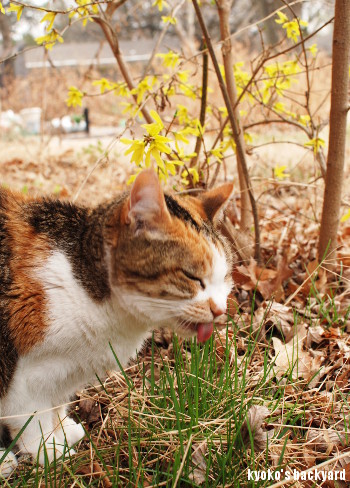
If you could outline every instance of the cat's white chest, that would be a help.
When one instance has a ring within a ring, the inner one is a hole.
[[[119,369],[111,347],[122,365],[126,365],[129,359],[134,356],[141,346],[148,333],[149,327],[122,309],[116,299],[109,299],[99,303],[91,299],[83,287],[74,276],[71,266],[66,256],[61,251],[54,251],[36,273],[45,289],[46,303],[46,315],[48,319],[48,327],[45,333],[45,340],[35,348],[30,355],[32,359],[32,364],[41,363],[45,369],[44,374],[52,381],[56,383],[58,390],[63,389],[70,384],[74,390],[90,382],[96,382],[96,375],[103,378],[108,370]]]

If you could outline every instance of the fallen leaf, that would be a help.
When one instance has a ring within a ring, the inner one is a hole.
[[[206,481],[207,461],[205,457],[207,450],[207,445],[206,440],[198,445],[194,444],[192,446],[192,464],[194,468],[192,472],[189,476],[191,480],[198,485],[202,484]]]
[[[294,333],[294,314],[292,308],[281,304],[276,302],[263,302],[254,315],[257,321],[256,328],[260,327],[263,320],[266,330],[271,327],[276,327],[284,336],[286,343],[293,337]]]
[[[260,286],[258,284],[258,288],[262,295],[265,299],[269,298],[273,295],[277,303],[284,295],[284,291],[282,286],[283,282],[290,278],[293,274],[293,271],[289,268],[286,256],[279,256],[278,259],[276,272],[276,276],[267,280],[263,280],[263,274],[262,272]]]
[[[323,340],[325,331],[323,327],[319,325],[315,325],[317,326],[311,326],[308,328],[307,339],[307,348],[311,347],[312,343],[314,343],[318,344]]]
[[[98,403],[96,400],[89,398],[82,398],[79,402],[79,415],[80,419],[84,421],[88,424],[93,424],[101,419],[100,408]]]
[[[350,454],[349,452],[349,457],[345,457],[345,458],[339,460],[339,462],[342,467],[345,471],[345,480],[349,482],[350,480]]]
[[[98,462],[94,460],[94,462],[87,465],[79,466],[75,473],[80,475],[89,476],[93,479],[98,479],[101,483],[103,488],[112,488],[113,485],[110,480],[106,472]]]
[[[339,328],[329,327],[324,332],[324,337],[327,339],[336,339],[340,337],[341,333],[340,329]]]
[[[282,377],[287,372],[291,372],[294,380],[301,378],[308,380],[319,371],[322,363],[322,356],[316,355],[315,352],[311,353],[311,349],[307,351],[303,349],[304,343],[307,336],[307,331],[304,324],[300,324],[294,337],[289,342],[285,344],[279,339],[275,337],[272,338],[275,353],[273,370],[277,377]]]
[[[292,276],[293,272],[288,266],[287,260],[284,256],[280,256],[278,259],[277,269],[272,269],[265,267],[260,267],[255,260],[256,259],[250,258],[249,266],[243,265],[236,267],[233,273],[233,280],[237,283],[245,290],[250,291],[257,289],[261,294],[265,300],[269,299],[272,295],[276,295],[276,299],[280,299],[284,293],[283,291],[282,284],[284,281]]]
[[[336,342],[340,352],[343,353],[346,359],[350,358],[350,346],[344,341],[346,340],[336,339]]]
[[[329,429],[325,430],[310,428],[307,433],[307,439],[308,445],[313,447],[317,451],[327,452],[327,454],[330,454],[334,447],[343,445],[346,439],[346,435],[333,429]]]
[[[240,431],[243,443],[247,448],[251,446],[251,442],[250,433],[253,439],[254,447],[254,451],[260,451],[266,449],[267,440],[273,436],[274,430],[269,431],[263,430],[262,425],[265,418],[270,415],[269,409],[264,406],[254,405],[247,411],[247,418],[242,425]]]

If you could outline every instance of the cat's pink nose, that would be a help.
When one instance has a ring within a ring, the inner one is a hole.
[[[213,312],[214,317],[217,317],[226,313],[226,307],[218,306],[211,298],[210,300],[210,307],[212,314]]]

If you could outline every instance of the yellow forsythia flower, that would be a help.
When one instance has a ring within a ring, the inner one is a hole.
[[[347,212],[341,217],[340,222],[344,222],[348,220],[350,217],[350,207]]]
[[[154,85],[156,81],[155,77],[151,77],[147,76],[147,77],[140,81],[136,88],[135,88],[130,92],[134,95],[137,95],[137,104],[140,104],[142,101],[145,93],[150,91]]]
[[[310,116],[306,114],[307,115],[300,115],[299,117],[299,121],[302,125],[307,126],[309,124],[310,120]]]
[[[276,13],[279,18],[280,19],[275,20],[276,23],[281,24],[282,24],[288,21],[288,17],[283,13],[279,11]]]
[[[318,137],[316,137],[305,143],[304,142],[304,146],[311,146],[315,155],[317,154],[320,148],[325,146],[325,141],[322,139]]]
[[[41,36],[35,39],[36,43],[40,45],[45,45],[45,49],[52,50],[52,47],[55,45],[56,41],[62,43],[64,42],[62,37],[54,28],[52,31],[44,36]]]
[[[219,112],[224,116],[222,117],[227,117],[228,115],[228,111],[226,107],[227,106],[221,106],[223,107],[219,107]]]
[[[195,184],[199,182],[199,176],[198,172],[196,168],[190,168],[186,169],[181,173],[182,179],[181,181],[183,185],[188,186],[191,180],[192,180],[193,185],[197,185]]]
[[[183,135],[182,131],[178,131],[173,133],[176,142],[182,142],[186,144],[189,144],[189,139],[188,139]]]
[[[290,174],[286,173],[285,172],[285,171],[287,167],[286,165],[280,165],[282,166],[277,165],[274,169],[274,175],[278,180],[282,180],[288,177],[290,177]]]
[[[187,70],[183,70],[185,71],[181,71],[177,72],[177,76],[182,83],[186,83],[188,81],[189,75],[189,71]]]
[[[50,31],[52,29],[53,25],[56,15],[56,13],[54,12],[49,12],[41,19],[40,23],[45,22],[49,22],[48,26],[46,27],[46,31]]]
[[[161,153],[171,154],[171,149],[168,144],[172,140],[165,136],[161,136],[160,133],[165,126],[156,111],[152,110],[151,109],[150,114],[155,123],[143,124],[142,127],[146,129],[147,133],[142,140],[132,140],[124,138],[120,141],[125,144],[130,144],[130,146],[124,154],[127,155],[132,153],[131,162],[135,162],[135,164],[139,166],[143,163],[143,158],[146,167],[150,167],[152,158],[154,159],[160,171],[159,175],[166,179],[169,171],[173,174],[175,173],[174,162],[164,162],[161,156]]]
[[[116,88],[116,84],[115,83],[111,83],[109,80],[105,78],[101,78],[100,80],[97,80],[92,83],[93,86],[100,86],[100,91],[102,95],[106,90],[112,90]]]
[[[275,21],[276,23],[281,24],[282,24],[282,28],[286,30],[287,37],[293,40],[295,43],[298,42],[298,38],[300,35],[300,26],[306,27],[308,24],[307,22],[302,20],[296,19],[296,18],[290,21],[289,21],[287,16],[283,13],[278,11],[277,14],[279,18]]]
[[[180,123],[180,124],[185,125],[183,124],[188,124],[190,120],[189,117],[188,112],[188,108],[183,105],[179,104],[177,106],[176,115]]]
[[[175,17],[169,16],[162,16],[162,21],[165,23],[169,23],[175,25],[177,23],[177,19]]]
[[[318,51],[317,44],[315,43],[311,45],[308,49],[312,55],[314,57],[315,57]]]
[[[0,12],[3,14],[5,14],[5,10],[1,2],[0,3]]]
[[[10,1],[10,5],[7,10],[9,12],[14,11],[12,12],[16,12],[17,16],[17,21],[19,21],[21,17],[23,10],[24,6],[22,5],[17,5],[11,2]]]
[[[196,100],[197,96],[196,91],[196,86],[188,84],[187,85],[183,84],[180,84],[179,87],[180,90],[185,96],[194,100]]]
[[[115,89],[114,87],[115,93],[114,91],[115,95],[118,95],[122,97],[127,97],[129,94],[129,89],[126,83],[124,82],[117,82],[119,83],[115,83]]]
[[[68,97],[66,101],[68,107],[70,106],[74,107],[79,106],[77,105],[82,106],[82,99],[84,95],[79,89],[74,86],[70,86],[69,88]]]
[[[219,147],[211,150],[210,149],[210,153],[221,163],[224,156],[223,151],[223,147],[222,142]]]
[[[168,6],[168,3],[166,1],[162,0],[155,0],[155,2],[151,5],[153,6],[157,6],[159,11],[161,12],[163,9],[163,8]]]
[[[169,52],[165,54],[163,53],[159,53],[155,56],[162,58],[163,58],[163,65],[167,67],[174,68],[175,68],[179,61],[180,55],[170,50]]]
[[[124,144],[131,144],[131,145],[124,154],[127,155],[132,153],[132,156],[130,161],[136,163],[134,164],[139,165],[142,163],[145,149],[145,142],[142,140],[131,140],[126,138],[122,138],[121,141]]]
[[[158,135],[160,131],[164,128],[164,125],[161,119],[158,114],[155,110],[151,110],[150,113],[151,116],[155,122],[156,123],[147,124],[143,124],[142,127],[146,129],[149,135],[154,136]]]

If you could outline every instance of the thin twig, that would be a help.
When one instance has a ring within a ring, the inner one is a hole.
[[[115,145],[120,139],[123,135],[127,129],[127,127],[125,127],[123,131],[110,142],[107,147],[102,156],[96,161],[87,174],[84,179],[74,196],[73,201],[74,202],[76,201],[80,194],[82,190],[85,186],[88,180],[92,174],[96,169],[104,160],[108,158],[108,155]]]
[[[207,51],[203,51],[202,68],[202,90],[201,99],[200,116],[199,120],[201,126],[197,137],[194,151],[196,154],[192,159],[190,164],[190,168],[196,166],[199,156],[201,146],[202,142],[202,135],[201,130],[205,123],[206,111],[207,102],[208,80],[208,55]],[[205,42],[203,42],[204,46],[203,47],[205,50]]]
[[[150,69],[153,63],[153,61],[163,40],[168,29],[170,25],[170,23],[166,22],[155,44],[150,57],[146,66],[143,72],[142,77],[143,78],[146,76]],[[175,17],[178,11],[183,5],[185,1],[186,0],[183,0],[173,8],[170,14],[171,17]]]
[[[108,42],[115,57],[122,75],[130,91],[134,89],[134,84],[130,75],[130,71],[126,65],[119,47],[119,41],[116,33],[109,21],[102,18],[98,16],[92,16],[92,18],[101,28]],[[153,121],[148,111],[145,106],[142,106],[141,111],[145,119],[148,123],[152,123]],[[137,94],[132,94],[136,104],[137,104]]]

